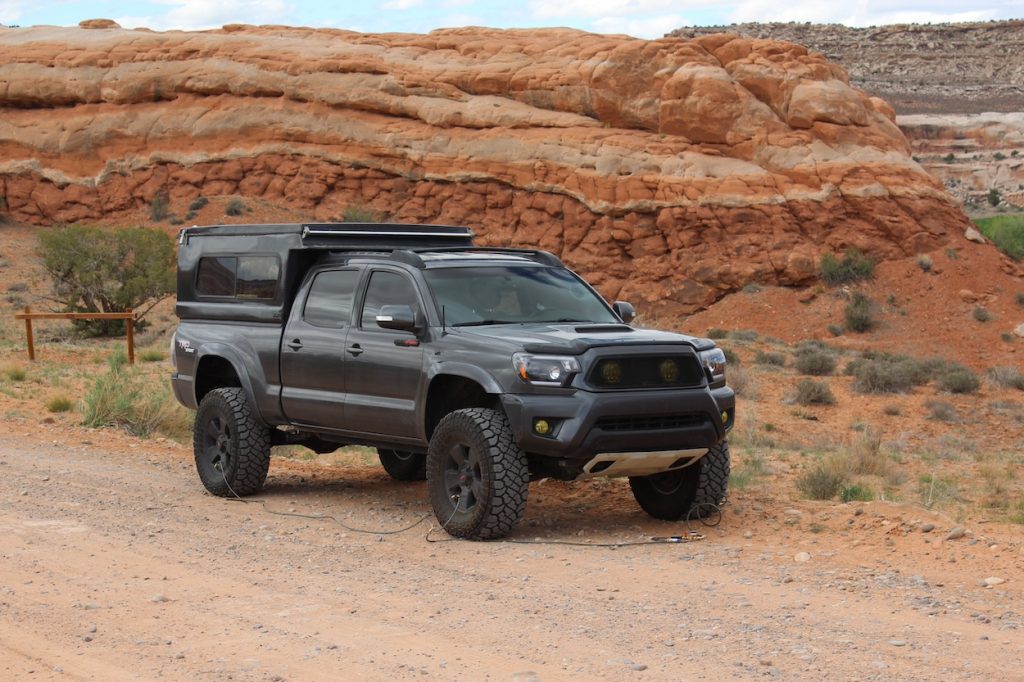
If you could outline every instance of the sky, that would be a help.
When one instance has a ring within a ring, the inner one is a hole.
[[[0,0],[0,25],[72,25],[89,18],[111,18],[127,28],[144,26],[155,30],[215,28],[227,23],[278,24],[341,28],[365,32],[427,32],[435,28],[472,25],[504,28],[566,26],[599,33],[623,33],[643,38],[656,38],[680,26],[724,24],[749,21],[804,21],[841,23],[856,27],[892,23],[978,21],[1024,17],[1023,0],[853,0],[832,3],[821,0],[505,0],[343,0],[333,3],[322,0],[137,0],[130,2],[110,0]]]

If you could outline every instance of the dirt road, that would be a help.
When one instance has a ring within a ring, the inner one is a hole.
[[[1020,535],[984,536],[975,528],[958,540],[943,540],[949,524],[939,518],[932,533],[921,532],[920,511],[884,505],[796,507],[775,504],[764,492],[737,494],[720,525],[701,542],[608,548],[564,545],[425,541],[429,520],[397,535],[356,534],[333,521],[269,515],[260,506],[216,499],[202,492],[185,447],[136,440],[113,433],[40,426],[6,421],[0,439],[0,679],[208,679],[267,680],[386,679],[752,679],[1024,679],[1024,560]],[[392,483],[379,468],[275,460],[263,499],[271,510],[334,515],[349,526],[398,529],[428,514],[423,485]],[[679,526],[649,520],[639,512],[622,482],[569,485],[547,482],[531,485],[531,503],[517,541],[627,542],[679,532]],[[987,577],[1006,581],[983,587]]]

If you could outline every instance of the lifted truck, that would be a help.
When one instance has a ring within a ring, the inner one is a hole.
[[[179,402],[196,411],[193,451],[200,480],[215,496],[250,495],[263,488],[273,445],[301,443],[322,454],[351,443],[376,447],[384,469],[397,480],[425,480],[434,515],[451,536],[475,539],[499,538],[509,533],[524,514],[529,480],[549,477],[570,481],[594,476],[628,476],[635,499],[653,517],[672,520],[698,517],[725,499],[729,472],[728,434],[735,420],[735,395],[725,382],[725,355],[711,340],[630,326],[635,309],[624,301],[610,304],[552,254],[537,250],[475,247],[467,227],[355,224],[201,226],[180,232],[177,313],[181,321],[172,339],[173,389]]]

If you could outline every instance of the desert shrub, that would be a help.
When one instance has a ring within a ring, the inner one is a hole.
[[[7,292],[20,293],[28,291],[29,288],[27,283],[23,282],[16,282],[7,286]]]
[[[737,396],[751,400],[757,400],[757,383],[753,376],[741,365],[734,365],[728,369],[727,376],[727,383],[733,389]]]
[[[889,468],[889,461],[882,448],[882,430],[868,425],[853,442],[845,459],[849,472],[853,474],[864,475],[885,476]]]
[[[343,222],[370,223],[374,223],[381,222],[381,217],[377,212],[370,208],[358,205],[347,206],[343,211],[342,216]]]
[[[992,206],[998,206],[1002,200],[1002,196],[1000,191],[996,188],[991,188],[987,194],[987,199],[988,203]]]
[[[922,503],[925,507],[930,508],[957,501],[959,496],[956,484],[949,478],[937,477],[931,474],[924,474],[919,479],[918,493]]]
[[[196,212],[208,205],[209,201],[208,197],[200,196],[193,200],[190,204],[188,208],[190,212]]]
[[[706,337],[712,339],[722,339],[727,338],[728,334],[726,330],[718,328],[712,328],[707,331]]]
[[[73,406],[73,401],[65,396],[55,396],[47,401],[46,406],[47,410],[52,413],[62,413],[71,410]]]
[[[900,416],[902,413],[902,409],[900,405],[892,403],[883,406],[883,413],[889,416]]]
[[[1023,307],[1024,307],[1024,292],[1018,292],[1015,297],[1016,302],[1018,306]]]
[[[829,324],[826,328],[829,333],[837,337],[843,335],[844,331],[842,327],[838,325],[834,324]]]
[[[874,315],[874,304],[866,295],[860,292],[855,292],[844,310],[844,317],[846,329],[859,333],[863,333],[868,331],[875,326],[876,322]]]
[[[990,382],[997,387],[1006,388],[1011,388],[1024,391],[1024,373],[1015,366],[997,366],[989,369],[986,374]]]
[[[766,463],[763,454],[757,453],[743,457],[731,470],[729,480],[729,485],[731,489],[740,489],[748,486],[757,479],[762,477],[768,473]]]
[[[106,230],[94,227],[74,226],[40,230],[38,252],[42,259],[44,268],[51,278],[55,295],[67,312],[122,312],[132,309],[137,311],[140,318],[158,302],[175,291],[175,247],[170,237],[160,230],[140,228]],[[123,333],[125,325],[123,320],[76,320],[71,323],[80,331],[93,335],[111,335]]]
[[[757,351],[754,362],[755,364],[777,366],[781,367],[785,365],[786,359],[785,355],[782,353],[770,351]]]
[[[829,387],[827,383],[808,379],[802,379],[797,383],[793,401],[801,405],[833,405],[836,401],[834,395]]]
[[[888,358],[862,358],[849,363],[847,370],[854,378],[852,386],[855,391],[862,393],[902,393],[909,392],[915,384],[915,374],[908,363]]]
[[[830,375],[834,372],[837,363],[834,355],[828,351],[807,347],[798,350],[796,357],[795,364],[798,373],[815,376],[823,376]]]
[[[933,267],[933,260],[929,255],[925,254],[920,254],[917,258],[917,263],[921,270],[926,273],[931,271]]]
[[[831,286],[869,279],[873,276],[875,261],[869,256],[856,249],[846,249],[842,259],[831,253],[824,254],[821,258],[820,264],[821,272],[821,279],[827,284]]]
[[[988,239],[994,243],[997,248],[1015,260],[1024,259],[1024,215],[1006,215],[974,220],[978,228]]]
[[[937,380],[937,385],[940,391],[952,393],[975,393],[980,387],[980,381],[976,375],[965,367],[960,366],[951,368],[940,374]]]
[[[836,496],[847,479],[847,474],[843,467],[839,466],[833,458],[818,461],[798,478],[796,484],[798,489],[808,498],[816,500],[830,500]]]
[[[728,338],[740,341],[755,341],[758,337],[758,333],[753,330],[736,330],[728,333]]]
[[[20,382],[25,380],[27,376],[27,372],[23,367],[17,366],[11,366],[4,369],[4,374],[7,378],[9,380],[13,382]]]
[[[159,222],[165,219],[169,216],[169,211],[170,205],[168,196],[166,192],[159,192],[154,197],[150,205],[150,217],[152,221]]]
[[[987,309],[982,306],[978,305],[973,308],[972,315],[975,320],[979,322],[987,322],[991,320],[991,315]]]
[[[929,400],[925,402],[925,406],[928,411],[928,418],[937,421],[948,423],[952,423],[958,421],[958,416],[955,406],[947,402],[939,400]]]
[[[872,501],[875,497],[873,492],[868,486],[856,485],[841,486],[839,492],[840,500],[845,503],[853,501],[861,501],[865,502]]]
[[[242,199],[237,197],[234,197],[228,201],[225,211],[225,214],[229,216],[241,216],[247,209],[246,205]]]
[[[193,414],[176,403],[164,381],[153,382],[135,368],[127,366],[124,352],[119,350],[110,359],[107,372],[96,379],[85,396],[83,425],[94,428],[112,426],[125,429],[128,433],[141,437],[159,434],[183,440],[187,439],[190,432]]]
[[[735,366],[740,364],[741,360],[739,356],[735,351],[730,348],[726,347],[719,347],[722,351],[726,358],[727,364]]]
[[[946,162],[944,163],[950,164],[954,162],[956,158],[954,154],[953,153],[949,153],[942,159]]]
[[[1006,155],[1001,152],[997,151],[993,156],[993,158],[997,161],[1001,161],[1007,159]]]
[[[139,357],[142,362],[158,362],[164,360],[166,356],[164,351],[157,349],[145,349],[140,352]]]

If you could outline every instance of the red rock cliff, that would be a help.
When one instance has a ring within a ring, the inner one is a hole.
[[[401,221],[469,224],[490,244],[535,245],[553,251],[597,282],[605,294],[692,311],[749,282],[799,284],[812,280],[820,252],[855,246],[887,259],[934,248],[962,231],[967,221],[939,184],[915,163],[887,105],[849,86],[844,70],[794,44],[722,35],[648,41],[563,30],[506,31],[475,28],[436,31],[428,35],[376,35],[295,28],[232,26],[200,33],[71,28],[0,29],[0,193],[14,219],[42,224],[111,218],[145,207],[162,190],[180,202],[202,195],[235,194],[261,198],[332,220],[353,204],[373,208]]]

